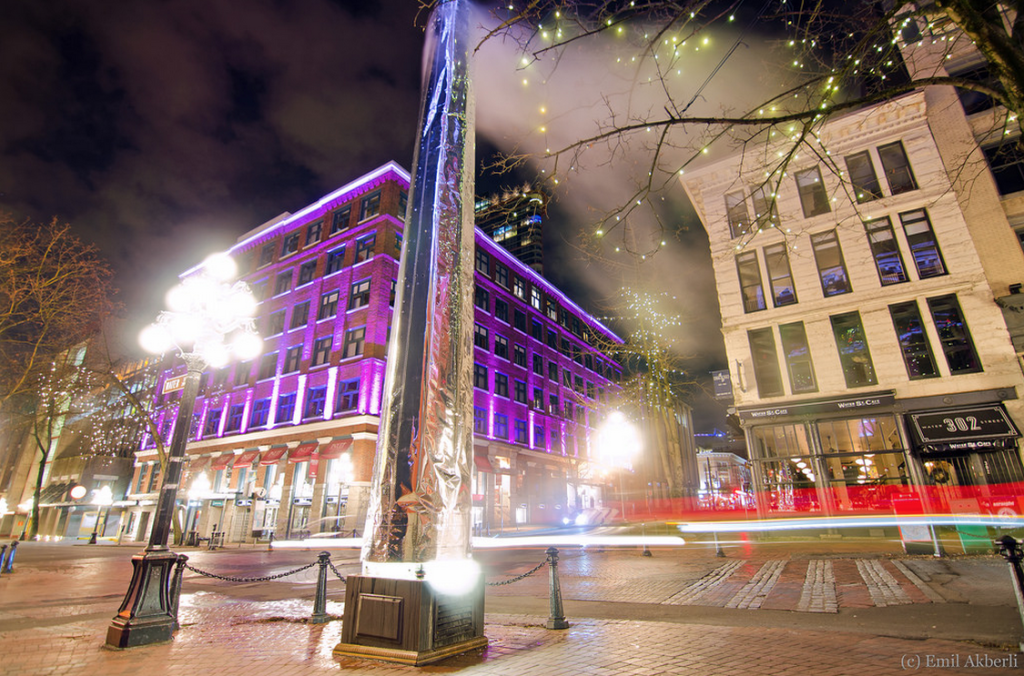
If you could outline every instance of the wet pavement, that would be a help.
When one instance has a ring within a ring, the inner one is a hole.
[[[128,583],[132,547],[102,549],[29,543],[21,549],[14,573],[0,577],[0,673],[7,675],[66,674],[284,674],[358,673],[377,674],[585,674],[599,676],[635,674],[893,674],[908,671],[942,674],[1024,674],[1024,656],[1016,652],[1023,630],[1006,565],[999,557],[905,557],[889,551],[866,552],[863,544],[727,548],[725,558],[708,549],[655,550],[650,558],[633,549],[564,550],[558,565],[569,630],[545,630],[548,606],[546,568],[513,584],[487,588],[486,648],[417,669],[367,660],[333,658],[332,649],[340,640],[343,586],[335,577],[329,585],[328,613],[339,619],[320,625],[310,624],[315,568],[272,583],[232,583],[187,572],[183,586],[179,630],[171,643],[116,652],[103,647],[106,630]],[[226,575],[277,574],[314,560],[317,552],[205,551],[182,549],[196,568]],[[544,558],[542,550],[478,553],[491,583],[524,573]],[[353,552],[332,553],[341,573],[358,568]]]

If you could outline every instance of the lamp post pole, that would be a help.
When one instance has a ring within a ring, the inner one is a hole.
[[[106,642],[109,647],[122,648],[169,641],[177,627],[177,588],[171,585],[173,569],[180,563],[179,556],[167,549],[194,409],[202,372],[209,365],[221,365],[227,362],[229,346],[223,340],[229,334],[235,334],[231,347],[243,357],[256,356],[261,346],[253,325],[256,304],[245,284],[240,282],[230,287],[224,282],[235,274],[234,264],[226,255],[207,259],[199,273],[188,277],[167,295],[172,311],[162,313],[155,324],[140,335],[146,349],[159,353],[175,346],[187,368],[187,372],[164,471],[152,530],[146,551],[132,557],[133,577],[119,611],[108,628]]]

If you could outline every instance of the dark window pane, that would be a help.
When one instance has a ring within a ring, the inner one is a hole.
[[[864,151],[845,158],[846,165],[856,201],[862,203],[877,199],[882,196],[881,188],[868,151]]]
[[[796,172],[795,177],[804,214],[806,218],[829,212],[830,210],[827,193],[818,167]]]
[[[738,237],[749,232],[751,224],[746,205],[745,197],[743,190],[725,195],[726,210],[727,218],[733,238]]]
[[[792,278],[787,249],[785,244],[781,243],[765,247],[764,252],[765,260],[770,282],[774,307],[780,307],[798,302]]]
[[[759,396],[763,398],[782,395],[784,393],[774,340],[771,328],[748,331],[748,337]]]
[[[946,274],[945,265],[929,220],[926,211],[922,210],[899,214],[911,251],[920,279],[940,276]]]
[[[890,313],[901,349],[902,356],[910,379],[930,378],[939,376],[916,302],[912,301],[889,306]]]
[[[951,374],[979,372],[983,370],[981,363],[975,351],[969,330],[964,320],[959,304],[955,295],[933,298],[927,300]]]
[[[782,347],[788,370],[793,393],[816,392],[817,388],[814,370],[803,322],[797,322],[779,326]]]
[[[736,259],[744,307],[745,312],[752,312],[766,309],[759,266],[756,251],[737,255]]]
[[[997,186],[998,192],[1003,195],[1024,191],[1024,148],[1020,139],[1013,139],[1000,145],[990,146],[983,149],[987,161]]]
[[[858,312],[852,312],[831,317],[833,331],[847,386],[852,387],[875,385],[877,381],[860,317]]]
[[[908,280],[892,227],[890,219],[887,217],[874,220],[865,223],[869,241],[881,284],[884,286],[904,282]]]
[[[832,230],[811,236],[811,241],[815,256],[824,295],[828,297],[849,292],[851,290],[845,266],[836,231]]]
[[[902,143],[898,141],[878,148],[879,155],[890,190],[893,195],[899,194],[917,189],[917,185]]]

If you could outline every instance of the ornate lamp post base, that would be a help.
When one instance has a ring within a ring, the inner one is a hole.
[[[175,565],[185,558],[167,550],[156,550],[134,555],[132,561],[134,570],[130,585],[119,611],[108,628],[106,645],[111,648],[120,649],[169,641],[178,627],[177,618],[178,593],[180,588],[180,567],[175,572]]]

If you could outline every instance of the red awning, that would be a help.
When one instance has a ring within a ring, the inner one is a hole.
[[[241,454],[235,457],[233,465],[234,468],[249,467],[259,455],[259,449],[250,449],[245,451]]]
[[[318,454],[321,459],[334,459],[338,458],[352,447],[353,439],[341,439],[339,440],[333,440],[321,448]]]
[[[233,461],[235,456],[231,453],[225,453],[213,458],[211,464],[211,469],[214,471],[218,471],[226,469]]]
[[[282,446],[282,447],[271,448],[263,454],[260,463],[262,466],[275,464],[284,456],[288,449]]]
[[[295,463],[309,461],[312,455],[318,446],[318,443],[314,442],[300,445],[288,453],[288,461]]]
[[[199,456],[197,457],[192,457],[189,461],[188,468],[190,472],[195,472],[205,470],[211,460],[211,456]]]
[[[486,456],[474,455],[474,461],[477,469],[481,471],[490,473],[494,474],[494,469],[489,460]]]

